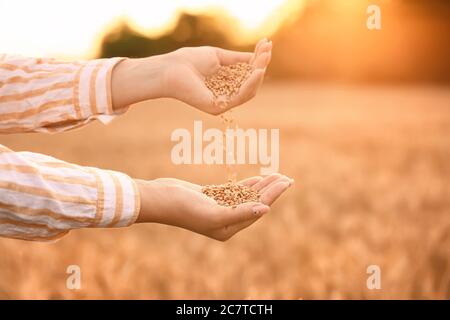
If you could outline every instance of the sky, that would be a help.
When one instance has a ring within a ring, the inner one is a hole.
[[[166,1],[140,0],[76,0],[66,0],[62,1],[52,0],[0,0],[0,52],[33,56],[43,56],[85,58],[95,55],[101,36],[119,21],[125,19],[135,29],[148,35],[157,35],[168,31],[173,26],[180,11],[186,11],[192,13],[213,13],[228,16],[237,21],[233,30],[237,40],[241,42],[252,41],[260,37],[271,35],[277,28],[300,4],[301,0],[273,0],[255,1],[233,0],[170,0]]]

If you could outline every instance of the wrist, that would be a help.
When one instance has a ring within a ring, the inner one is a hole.
[[[135,222],[138,223],[142,223],[153,222],[151,211],[151,206],[152,208],[151,202],[150,204],[151,199],[149,199],[149,194],[151,195],[150,187],[148,181],[137,179],[135,179],[136,184],[138,188],[138,191],[140,195],[140,210],[137,218]]]
[[[164,190],[160,184],[153,180],[145,180],[135,179],[140,195],[140,209],[139,214],[136,220],[136,223],[166,223],[163,217],[166,217],[168,209],[166,206],[169,202],[167,198],[167,194]]]
[[[163,97],[165,95],[164,88],[164,77],[166,65],[162,55],[138,59],[126,59],[116,65],[112,73],[112,87],[113,109],[117,110],[142,101]]]

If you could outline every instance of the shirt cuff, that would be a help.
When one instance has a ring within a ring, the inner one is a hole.
[[[115,111],[113,110],[112,103],[111,80],[113,68],[120,62],[128,58],[111,58],[109,59],[97,59],[88,61],[81,63],[80,67],[77,72],[75,79],[74,94],[74,104],[78,119],[97,119],[106,124],[110,122],[114,117],[127,111],[128,107]]]
[[[125,227],[134,223],[138,216],[140,209],[140,194],[136,182],[125,174],[114,171],[91,168],[96,177],[97,183],[97,202],[95,219],[92,227]]]

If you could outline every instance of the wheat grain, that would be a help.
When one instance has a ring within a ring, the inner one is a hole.
[[[205,83],[206,87],[211,90],[216,100],[221,98],[227,100],[238,93],[241,86],[246,81],[253,71],[253,67],[249,64],[240,62],[240,63],[224,66],[220,66],[218,70],[213,74],[205,78]]]
[[[205,85],[212,93],[216,101],[224,102],[224,104],[218,104],[221,108],[226,108],[231,97],[237,94],[242,85],[250,76],[254,68],[249,63],[238,63],[221,67],[213,74],[205,78]],[[207,185],[203,187],[202,192],[208,196],[214,198],[219,205],[235,207],[242,203],[252,201],[259,201],[259,196],[258,192],[246,186],[236,183],[236,172],[232,172],[230,165],[227,163],[227,173],[229,181],[227,183],[219,185]],[[226,137],[226,130],[235,124],[234,118],[230,110],[220,115],[225,126],[224,135]]]
[[[250,187],[231,181],[226,182],[228,183],[217,185],[205,185],[202,189],[202,193],[214,199],[219,205],[231,207],[235,208],[236,206],[246,202],[259,202],[260,198],[260,194],[255,190]]]

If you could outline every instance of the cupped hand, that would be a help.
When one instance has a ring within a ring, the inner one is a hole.
[[[240,105],[254,97],[263,80],[266,68],[270,61],[271,57],[272,43],[265,39],[257,43],[254,53],[232,51],[214,47],[202,47],[182,48],[167,55],[166,64],[165,81],[165,96],[171,97],[184,102],[196,108],[211,114],[219,114],[233,107]],[[226,105],[220,105],[214,98],[213,94],[204,84],[205,77],[215,73],[221,65],[227,65],[239,63],[244,62],[251,64],[254,69],[251,75],[243,84],[237,94],[231,97]]]
[[[257,190],[260,194],[260,202],[246,202],[234,208],[217,205],[215,200],[203,194],[201,186],[186,181],[170,178],[162,178],[150,181],[136,180],[141,194],[141,209],[137,222],[153,222],[166,224],[184,228],[220,241],[226,241],[241,230],[246,228],[268,213],[273,202],[292,185],[293,180],[280,174],[275,174],[264,177],[253,177],[238,182]]]

